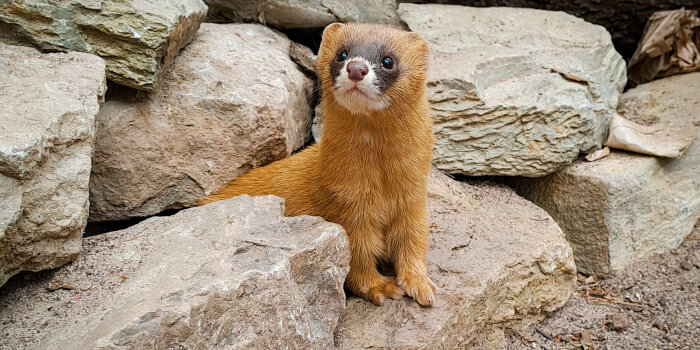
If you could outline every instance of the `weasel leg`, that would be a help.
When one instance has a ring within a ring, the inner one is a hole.
[[[372,302],[377,305],[381,305],[387,297],[394,299],[401,299],[405,293],[397,284],[396,279],[384,276],[379,273],[376,266],[377,258],[383,251],[383,244],[380,231],[362,227],[358,229],[347,229],[350,243],[351,257],[350,270],[345,282],[349,290],[354,294]]]
[[[424,203],[420,203],[405,211],[404,215],[398,216],[388,229],[386,237],[390,256],[394,262],[394,266],[397,274],[397,283],[408,295],[416,300],[420,305],[429,307],[433,305],[435,300],[434,292],[438,289],[435,284],[427,275],[427,239],[428,235],[427,214]]]

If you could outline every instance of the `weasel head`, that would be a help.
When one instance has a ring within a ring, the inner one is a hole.
[[[325,28],[319,52],[317,70],[321,79],[324,100],[330,99],[354,114],[366,114],[393,106],[412,103],[424,96],[429,50],[427,42],[417,34],[378,25],[351,23],[347,24],[333,23]]]

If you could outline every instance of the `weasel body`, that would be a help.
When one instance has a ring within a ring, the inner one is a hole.
[[[323,90],[324,134],[322,141],[290,157],[250,171],[213,194],[201,199],[199,205],[244,194],[253,196],[271,194],[286,198],[286,216],[315,215],[344,226],[349,237],[351,253],[350,271],[345,283],[350,291],[379,305],[388,297],[398,299],[406,292],[421,305],[430,306],[434,303],[435,284],[428,277],[426,264],[428,227],[426,205],[426,184],[433,146],[432,119],[429,113],[425,87],[429,46],[419,35],[375,25],[334,23],[325,28],[318,57],[318,72]],[[394,262],[396,279],[381,275],[375,265],[382,260]]]

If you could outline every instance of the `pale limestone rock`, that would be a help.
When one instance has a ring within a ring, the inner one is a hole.
[[[532,177],[543,176],[558,170],[575,160],[580,152],[599,147],[605,138],[609,120],[615,109],[626,80],[625,62],[615,50],[605,29],[564,13],[520,8],[476,8],[460,6],[404,4],[399,5],[398,13],[411,30],[423,36],[429,43],[432,51],[428,80],[428,96],[435,123],[436,142],[434,152],[434,164],[444,172],[471,175],[518,175]]]
[[[314,117],[312,124],[312,134],[314,138],[315,142],[320,143],[322,138],[323,130],[323,109],[321,103],[315,108]]]
[[[322,27],[335,22],[355,22],[378,23],[400,27],[401,23],[396,12],[397,5],[395,0],[358,0],[352,1],[336,0],[204,0],[210,7],[208,18],[213,21],[220,22],[256,22],[280,29]]]
[[[190,42],[207,13],[207,7],[202,0],[164,0],[160,1],[144,0],[57,0],[38,0],[28,1],[11,0],[0,3],[0,42],[33,46],[48,51],[77,51],[91,53],[105,58],[108,79],[130,87],[146,90],[152,90],[180,50]]]
[[[605,275],[654,254],[667,251],[678,246],[692,230],[693,226],[700,217],[700,93],[700,72],[670,77],[641,85],[623,94],[619,111],[625,118],[643,125],[664,125],[681,128],[695,128],[697,138],[679,159],[665,159],[613,150],[608,157],[592,162],[579,161],[560,172],[540,179],[516,179],[518,192],[546,209],[561,226],[573,248],[578,269],[587,274]]]
[[[428,258],[429,275],[438,287],[435,305],[431,308],[424,308],[408,297],[398,301],[388,300],[380,307],[356,298],[348,299],[347,306],[336,332],[339,349],[461,349],[470,346],[483,335],[494,331],[494,325],[517,328],[541,319],[564,304],[575,288],[575,269],[572,252],[561,230],[545,211],[517,195],[507,187],[490,184],[462,184],[436,171],[432,171],[428,182],[429,211],[431,227]]]
[[[304,72],[312,78],[316,78],[317,55],[314,54],[310,48],[301,44],[292,41],[289,54],[291,59],[301,67]]]
[[[124,230],[85,238],[81,258],[75,263],[10,286],[1,293],[0,336],[8,348],[65,349],[69,348],[98,349],[132,348],[137,349],[330,349],[333,345],[333,331],[345,302],[343,282],[349,270],[350,257],[347,238],[342,227],[312,216],[284,217],[284,200],[274,196],[253,197],[244,196],[183,211],[169,217],[155,217]]]
[[[36,271],[57,267],[73,259],[79,253],[82,234],[88,215],[88,187],[94,143],[96,117],[105,92],[105,63],[100,57],[81,53],[61,53],[43,54],[32,48],[0,44],[0,126],[0,286],[10,277],[23,270]]]
[[[193,42],[181,52],[159,86],[150,95],[132,97],[117,93],[105,103],[98,116],[99,125],[90,186],[91,196],[90,221],[120,220],[132,217],[153,215],[163,210],[191,205],[195,199],[215,190],[248,170],[285,157],[303,145],[310,136],[311,118],[310,102],[314,84],[289,57],[290,41],[283,35],[258,24],[203,24]]]

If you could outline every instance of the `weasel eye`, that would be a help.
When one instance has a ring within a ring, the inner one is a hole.
[[[384,57],[382,60],[382,66],[386,69],[392,69],[394,66],[394,62],[392,58],[388,57]]]
[[[337,57],[337,61],[339,62],[343,61],[347,58],[347,54],[346,50],[342,50]]]

